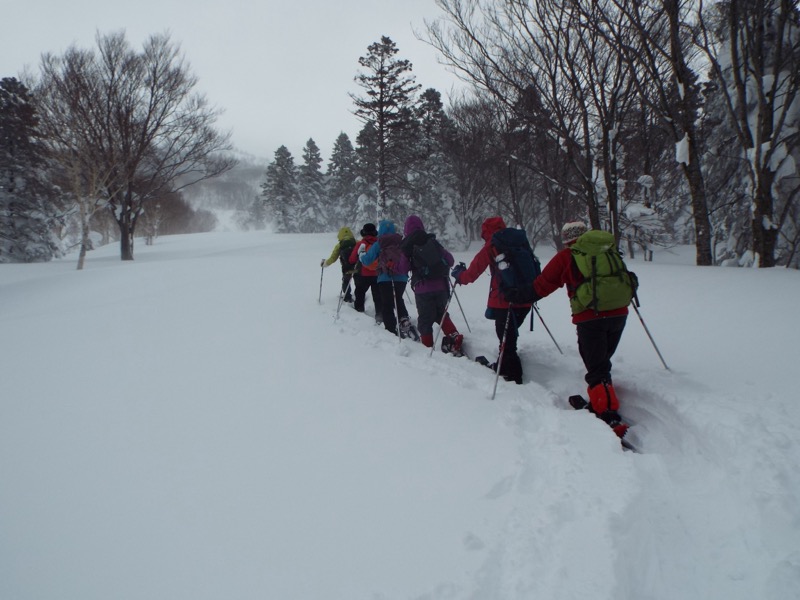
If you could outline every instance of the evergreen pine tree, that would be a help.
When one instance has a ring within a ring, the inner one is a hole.
[[[340,223],[350,223],[354,224],[358,223],[357,204],[359,195],[358,186],[358,168],[356,152],[347,134],[343,132],[336,139],[332,152],[327,171],[327,195],[329,199],[329,208],[330,225],[334,228]]]
[[[467,244],[463,225],[455,209],[457,196],[456,185],[452,161],[445,151],[447,139],[452,139],[455,134],[453,126],[444,111],[440,92],[430,87],[421,96],[416,109],[417,126],[415,151],[417,159],[409,179],[414,189],[416,201],[413,211],[421,216],[429,230],[437,233],[441,241],[463,247]]]
[[[303,163],[298,169],[298,192],[300,200],[300,219],[298,223],[300,232],[322,232],[328,230],[329,212],[328,199],[326,195],[324,183],[324,176],[321,169],[322,159],[320,151],[313,139],[309,139],[303,150]]]
[[[37,128],[38,120],[32,98],[25,86],[14,78],[3,78],[0,82],[0,262],[23,262],[46,261],[61,254],[61,245],[57,233],[62,223],[55,202],[56,197],[55,190],[47,178],[46,159]]]
[[[266,181],[262,186],[262,194],[264,198],[266,207],[270,210],[274,228],[276,232],[295,232],[299,231],[300,208],[301,208],[297,185],[297,170],[294,163],[294,159],[287,147],[282,145],[275,151],[274,160],[266,169]]]
[[[375,135],[375,156],[378,197],[377,215],[382,218],[384,212],[396,219],[401,217],[401,207],[391,208],[399,199],[395,197],[390,199],[390,195],[400,193],[408,188],[406,176],[413,157],[408,148],[409,135],[415,124],[413,109],[414,95],[419,88],[411,71],[413,65],[407,60],[396,59],[398,48],[390,38],[383,36],[380,42],[369,45],[367,56],[359,58],[359,64],[368,71],[360,74],[354,79],[366,92],[365,97],[352,96],[356,106],[355,114],[366,124],[370,125]]]

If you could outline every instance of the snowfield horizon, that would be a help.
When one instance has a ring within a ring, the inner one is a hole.
[[[91,251],[81,272],[73,256],[43,264],[0,264],[0,382],[0,598],[27,600],[281,599],[286,600],[500,600],[511,599],[676,600],[788,600],[800,591],[800,418],[797,403],[797,299],[800,295],[800,273],[792,270],[694,267],[692,247],[656,252],[654,262],[626,259],[640,281],[641,314],[671,370],[665,371],[633,310],[614,361],[614,382],[640,454],[624,452],[610,428],[586,412],[570,410],[567,397],[586,392],[566,295],[562,289],[537,304],[562,356],[537,318],[519,329],[524,385],[500,382],[492,402],[493,373],[466,357],[456,358],[392,336],[374,323],[371,300],[364,315],[345,305],[336,319],[340,275],[336,266],[321,274],[319,264],[335,244],[335,234],[216,233],[160,237],[152,247],[137,242],[136,260],[122,262],[115,244]],[[468,355],[497,357],[493,323],[483,317],[488,286],[487,276],[458,290],[450,314],[463,334]],[[468,263],[479,245],[453,255]],[[554,249],[538,247],[535,251],[544,264]]]

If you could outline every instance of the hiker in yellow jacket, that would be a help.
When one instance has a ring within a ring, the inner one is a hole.
[[[340,229],[337,236],[338,241],[328,259],[322,259],[320,266],[324,268],[330,266],[338,259],[341,265],[342,273],[342,285],[341,290],[344,295],[344,301],[349,303],[353,301],[350,288],[350,282],[357,266],[350,263],[350,255],[356,243],[355,237],[350,228],[345,226]]]

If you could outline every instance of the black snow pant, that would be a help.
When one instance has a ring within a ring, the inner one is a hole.
[[[341,293],[344,294],[344,302],[352,302],[353,300],[351,292],[350,283],[351,279],[353,278],[353,274],[350,268],[345,268],[343,265],[342,270],[342,280]]]
[[[611,358],[615,352],[620,341],[626,323],[627,315],[595,319],[577,324],[578,349],[586,369],[585,381],[590,388],[602,382],[612,383],[611,376]]]
[[[397,320],[408,317],[408,312],[404,302],[403,296],[407,283],[404,281],[384,281],[378,283],[380,302],[384,328],[394,334],[397,334]],[[397,318],[395,315],[395,303],[397,310]]]
[[[443,317],[450,297],[448,291],[435,291],[415,294],[418,317],[417,318],[417,329],[421,335],[433,335],[433,323],[441,323]]]
[[[372,299],[375,309],[376,316],[381,313],[378,284],[376,275],[372,276],[366,276],[359,274],[354,274],[355,285],[354,300],[354,309],[359,312],[364,312],[367,290],[371,290]]]
[[[501,346],[503,358],[499,373],[507,380],[522,384],[522,367],[520,358],[517,352],[517,345],[519,333],[519,328],[524,322],[530,311],[530,307],[514,307],[511,312],[506,331],[506,320],[509,315],[509,309],[501,309],[495,308],[491,309],[495,324],[496,333]],[[504,333],[505,331],[505,345],[502,349]]]

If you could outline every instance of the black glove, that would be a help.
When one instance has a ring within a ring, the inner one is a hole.
[[[451,276],[456,280],[456,282],[460,284],[460,276],[467,268],[464,262],[461,262],[453,268],[451,272]]]
[[[542,298],[537,295],[532,285],[528,285],[518,288],[512,288],[506,291],[504,294],[507,301],[512,304],[522,305],[527,304],[533,304]]]

